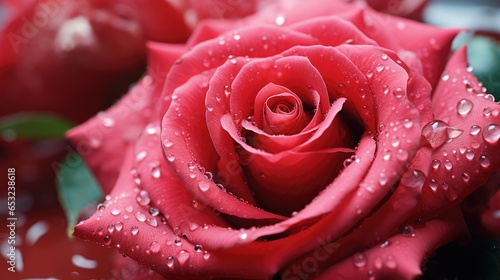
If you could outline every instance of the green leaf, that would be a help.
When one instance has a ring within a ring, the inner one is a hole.
[[[484,85],[491,94],[495,95],[497,101],[500,99],[500,45],[490,38],[482,36],[474,36],[468,43],[468,59],[470,64],[473,68],[473,72],[476,76]]]
[[[10,115],[0,118],[0,136],[6,139],[36,140],[58,138],[63,138],[65,132],[74,126],[74,124],[67,120],[61,117],[50,114],[38,113],[21,113]]]
[[[103,194],[97,182],[81,158],[75,153],[69,153],[63,163],[55,163],[54,167],[57,171],[57,181],[59,200],[65,212],[68,222],[67,232],[70,237],[77,222],[79,215],[85,208],[91,204],[102,200]]]

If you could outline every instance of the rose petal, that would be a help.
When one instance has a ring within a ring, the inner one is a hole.
[[[251,278],[256,277],[261,278],[271,273],[261,260],[257,257],[253,250],[244,255],[213,251],[206,251],[192,243],[184,237],[176,236],[173,230],[167,225],[162,222],[159,216],[152,216],[145,207],[137,202],[133,176],[131,172],[134,155],[130,146],[124,160],[124,164],[116,185],[103,205],[92,217],[76,226],[74,235],[85,240],[91,240],[106,246],[116,247],[121,253],[134,259],[140,264],[149,266],[162,275],[170,279],[183,279],[187,277],[196,278],[207,276],[229,278],[246,276]]]
[[[500,132],[500,106],[484,97],[486,93],[478,83],[477,79],[467,70],[466,49],[461,47],[451,58],[433,97],[433,111],[436,115],[435,119],[443,122],[444,130],[437,131],[432,135],[444,134],[445,143],[441,141],[432,143],[435,147],[433,154],[433,168],[430,172],[427,185],[423,190],[422,207],[413,214],[415,218],[425,217],[454,206],[478,187],[484,184],[489,176],[499,168],[498,151]]]
[[[379,246],[373,247],[364,252],[355,255],[351,258],[345,260],[332,267],[315,279],[328,279],[345,278],[360,279],[369,277],[373,277],[387,279],[414,279],[422,274],[420,267],[422,260],[438,247],[456,239],[467,236],[468,233],[460,211],[454,208],[454,211],[450,211],[442,216],[434,219],[427,222],[423,228],[417,228],[413,237],[407,237],[400,235],[393,236]]]
[[[403,178],[392,195],[382,205],[375,213],[363,220],[359,226],[354,231],[330,244],[321,244],[322,246],[296,260],[290,267],[299,266],[308,258],[314,257],[319,255],[319,250],[325,250],[329,253],[328,256],[322,257],[318,265],[318,270],[323,270],[339,261],[367,248],[371,247],[383,240],[387,239],[399,229],[405,222],[418,204],[421,195],[421,191],[430,167],[430,160],[431,153],[430,149],[421,149],[417,154],[414,160],[409,168],[402,177]],[[406,224],[410,226],[408,230],[413,230],[412,225]],[[333,255],[331,251],[332,249],[336,252]],[[317,205],[314,201],[311,205]]]
[[[409,51],[415,53],[422,62],[424,77],[434,86],[437,84],[440,74],[446,63],[448,55],[450,51],[451,43],[460,30],[456,29],[443,29],[406,19],[375,12],[369,9],[364,9],[361,14],[345,17],[352,22],[369,37],[373,39],[381,46],[398,52],[403,51]]]

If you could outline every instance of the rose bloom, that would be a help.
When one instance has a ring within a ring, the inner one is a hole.
[[[450,43],[458,31],[441,29],[376,12],[363,6],[318,0],[310,2],[291,2],[274,6],[235,24],[213,21],[202,24],[185,47],[156,43],[149,43],[149,71],[121,101],[108,110],[69,132],[68,137],[93,171],[107,195],[95,214],[75,227],[74,235],[109,246],[169,279],[227,278],[266,279],[277,277],[284,279],[413,279],[422,274],[420,266],[423,259],[441,245],[468,235],[468,230],[458,206],[462,200],[484,183],[499,166],[500,107],[471,73],[466,60],[466,48],[461,48],[449,57]]]

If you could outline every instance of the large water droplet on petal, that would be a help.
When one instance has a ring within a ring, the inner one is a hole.
[[[204,181],[200,181],[199,183],[198,181],[198,186],[200,190],[204,192],[206,191],[210,188],[210,184],[208,182]]]
[[[119,215],[121,211],[120,210],[119,208],[112,208],[110,211],[111,214],[115,216]]]
[[[181,250],[178,255],[177,258],[178,262],[182,265],[188,260],[190,256],[188,252],[185,250]]]
[[[144,206],[148,205],[151,201],[149,194],[146,190],[142,190],[137,194],[136,199],[136,200],[140,205]]]
[[[413,188],[421,187],[424,183],[426,179],[425,175],[422,171],[415,169],[411,170],[409,170],[402,175],[401,182],[402,184],[408,187]]]
[[[500,126],[497,124],[490,124],[484,129],[482,134],[485,141],[491,144],[496,144],[500,138]]]
[[[146,220],[146,216],[141,212],[136,212],[134,215],[137,220],[141,222],[144,222]]]
[[[457,104],[457,113],[463,116],[467,115],[472,109],[473,108],[473,104],[470,100],[466,99],[461,99]]]
[[[436,120],[438,121],[432,121],[425,125],[422,130],[422,134],[427,140],[433,148],[437,148],[441,146],[448,141],[448,137],[447,130],[449,128],[448,124],[442,121]]]

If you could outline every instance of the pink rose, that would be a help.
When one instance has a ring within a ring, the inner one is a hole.
[[[186,51],[170,45],[150,44],[149,72],[121,101],[104,113],[71,131],[68,136],[95,174],[108,196],[92,217],[76,226],[75,236],[112,247],[168,278],[226,278],[269,279],[278,274],[282,279],[393,278],[411,279],[421,274],[421,260],[438,246],[467,235],[467,229],[457,205],[499,168],[500,108],[467,68],[465,47],[446,59],[456,30],[445,30],[378,13],[364,7],[325,0],[272,7],[233,26],[233,30],[217,35],[228,26],[218,22],[205,23],[191,38]]]

